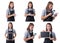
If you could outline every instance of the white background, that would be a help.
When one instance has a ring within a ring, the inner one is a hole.
[[[52,22],[51,23],[53,27],[53,30],[56,34],[57,40],[53,42],[55,43],[59,43],[60,41],[60,11],[59,13],[60,9],[60,5],[58,4],[60,4],[60,0],[12,0],[14,2],[15,6],[16,18],[15,17],[16,21],[14,22],[13,23],[15,31],[16,29],[17,37],[14,39],[16,39],[16,43],[25,43],[24,39],[23,41],[25,31],[26,31],[27,26],[28,28],[29,21],[28,23],[26,22],[25,21],[25,15],[24,17],[25,10],[27,7],[28,2],[31,1],[32,1],[34,6],[35,12],[36,13],[34,25],[35,25],[34,28],[34,32],[37,33],[36,37],[34,39],[34,43],[43,43],[44,41],[44,39],[40,38],[42,39],[38,39],[38,36],[42,30],[45,30],[45,27],[47,22],[43,22],[41,19],[41,14],[43,9],[44,10],[48,2],[48,1],[52,1],[54,4],[53,8],[54,7],[53,9],[57,11],[58,13],[58,15],[54,21]],[[6,10],[8,9],[8,5],[11,0],[4,0],[0,0],[0,43],[5,43],[6,39],[4,35],[7,28],[8,27],[8,23],[6,17]]]

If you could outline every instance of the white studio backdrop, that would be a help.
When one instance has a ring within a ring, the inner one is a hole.
[[[36,15],[35,18],[35,22],[33,22],[35,26],[34,27],[34,32],[37,33],[36,37],[34,39],[34,43],[43,43],[44,41],[44,39],[40,38],[42,39],[38,39],[38,36],[42,30],[45,30],[46,24],[48,22],[43,22],[41,19],[42,10],[44,10],[48,2],[51,1],[54,3],[53,9],[57,11],[55,12],[58,12],[58,15],[54,21],[52,22],[51,23],[53,27],[53,30],[56,34],[57,40],[53,42],[55,43],[59,43],[60,41],[60,7],[59,3],[60,5],[60,0],[0,0],[0,43],[5,43],[6,41],[6,39],[4,35],[6,30],[8,26],[8,23],[6,17],[6,10],[8,9],[8,5],[10,1],[13,1],[15,6],[15,10],[16,16],[15,20],[17,21],[13,22],[14,29],[16,30],[17,35],[16,40],[15,38],[16,43],[25,43],[24,39],[23,41],[25,30],[26,32],[26,29],[28,26],[30,22],[25,22],[25,15],[24,17],[25,10],[27,7],[29,1],[32,1],[33,2],[33,6],[35,10]]]

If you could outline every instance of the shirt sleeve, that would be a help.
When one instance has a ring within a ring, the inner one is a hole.
[[[16,31],[14,29],[13,32],[14,33],[16,34]]]
[[[14,15],[15,13],[15,9],[13,9],[14,11]]]
[[[26,9],[25,12],[25,14],[28,14],[28,9]]]
[[[7,15],[10,14],[9,9],[7,9],[6,13]]]
[[[28,36],[28,32],[25,32],[24,37],[25,38],[29,37]]]
[[[43,10],[42,12],[42,16],[45,16],[46,14],[46,10]]]
[[[35,14],[35,9],[33,9],[33,13]]]
[[[52,34],[53,38],[56,38],[56,36],[54,32]]]
[[[8,32],[8,30],[6,30],[5,34],[9,33]]]

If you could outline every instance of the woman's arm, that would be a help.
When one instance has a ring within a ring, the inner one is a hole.
[[[14,16],[16,16],[16,14],[8,15],[7,13],[6,17],[8,18]]]
[[[40,39],[41,37],[39,34],[38,38]]]
[[[23,15],[26,17],[30,15],[28,14]]]
[[[46,9],[42,11],[41,21],[42,20],[44,20],[48,17],[52,15],[51,13],[47,14],[46,13]]]
[[[56,37],[55,33],[52,32],[52,38],[49,39],[52,40],[56,41]]]
[[[52,15],[51,13],[48,14],[44,16],[41,16],[42,21],[43,20]]]
[[[52,40],[56,41],[56,38],[50,38],[50,40]]]
[[[29,16],[35,16],[37,14],[32,14]]]
[[[14,39],[16,36],[16,32],[17,31],[13,30]]]
[[[31,39],[34,39],[34,36],[28,38],[24,38],[24,41],[27,41]]]
[[[7,34],[5,34],[6,39],[7,38]]]
[[[6,17],[8,18],[14,16],[16,16],[15,11],[14,9],[14,14],[9,15],[11,14],[10,13],[9,8],[6,13]]]

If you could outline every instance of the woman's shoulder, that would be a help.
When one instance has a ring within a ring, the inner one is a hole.
[[[9,8],[6,10],[9,11]]]
[[[28,10],[28,8],[24,9],[27,10]]]
[[[55,34],[55,32],[52,32],[52,34]]]
[[[28,33],[28,30],[24,31],[27,33]]]
[[[35,9],[32,10],[35,11]]]
[[[15,29],[12,30],[15,31]]]
[[[46,9],[43,9],[43,11],[46,11]]]
[[[25,33],[29,33],[27,29],[25,32]]]

